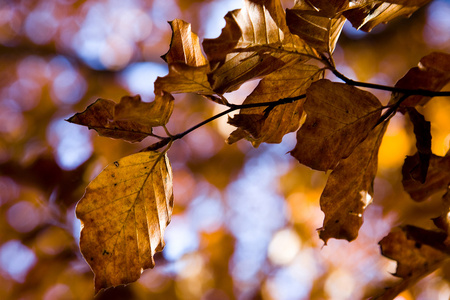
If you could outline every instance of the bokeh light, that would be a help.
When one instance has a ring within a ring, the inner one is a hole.
[[[76,168],[91,156],[93,149],[90,140],[90,135],[85,128],[73,126],[63,119],[57,119],[49,126],[48,137],[49,142],[54,148],[56,152],[56,160],[62,169],[70,170]]]
[[[0,268],[8,273],[10,277],[19,282],[23,282],[28,271],[35,263],[37,259],[33,251],[27,247],[17,240],[12,240],[3,244],[0,248]]]

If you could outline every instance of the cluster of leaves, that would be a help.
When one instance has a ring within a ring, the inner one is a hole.
[[[96,290],[137,281],[143,269],[154,267],[153,255],[164,248],[163,233],[170,221],[173,205],[172,174],[167,152],[175,141],[205,124],[236,110],[240,112],[227,121],[236,128],[226,141],[231,144],[245,138],[256,148],[262,143],[280,143],[285,134],[296,131],[297,144],[290,154],[303,164],[315,170],[331,172],[320,199],[321,208],[325,215],[323,226],[319,231],[320,238],[326,243],[330,238],[354,240],[363,222],[364,211],[372,201],[374,179],[377,171],[378,151],[390,118],[398,112],[408,115],[413,125],[416,138],[417,153],[405,160],[403,168],[403,186],[415,201],[423,201],[433,194],[446,191],[442,203],[442,214],[435,219],[436,230],[429,230],[411,226],[396,228],[380,242],[382,254],[398,261],[397,276],[404,278],[401,283],[385,291],[381,298],[389,299],[437,268],[450,256],[449,220],[450,212],[450,152],[444,158],[431,154],[430,125],[416,108],[424,105],[434,96],[448,96],[449,92],[439,92],[450,80],[450,54],[432,53],[422,58],[418,66],[411,69],[392,87],[354,81],[336,71],[332,54],[344,24],[348,19],[354,27],[367,31],[400,15],[408,15],[430,1],[408,1],[296,0],[293,8],[285,11],[278,0],[244,0],[244,8],[230,12],[225,16],[226,24],[218,38],[204,40],[201,48],[198,36],[192,32],[190,24],[180,20],[170,22],[173,34],[169,51],[162,57],[169,65],[169,74],[155,81],[155,100],[150,103],[142,102],[139,96],[122,98],[119,104],[100,98],[83,112],[76,114],[67,121],[93,128],[102,136],[136,142],[150,136],[161,140],[140,152],[123,158],[106,167],[89,185],[75,210],[82,223],[80,250],[94,272]],[[173,93],[195,93],[228,108],[221,113],[181,133],[172,135],[166,128],[174,107]],[[244,83],[255,78],[262,80],[240,105],[229,103],[223,94],[236,90]],[[392,91],[390,103],[386,107],[372,94],[357,86]],[[327,69],[345,82],[337,83],[323,78]],[[167,136],[153,134],[153,127],[165,128]]]

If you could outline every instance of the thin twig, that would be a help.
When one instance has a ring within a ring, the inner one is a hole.
[[[172,136],[172,140],[182,139],[184,136],[202,126],[212,121],[236,110],[241,109],[261,107],[274,107],[280,105],[291,103],[306,97],[306,94],[297,96],[284,98],[274,101],[257,103],[243,104],[239,105],[235,104],[230,104],[228,105],[230,108],[201,122],[197,124],[185,131],[176,135]]]
[[[419,89],[408,89],[395,87],[363,82],[356,81],[349,78],[330,66],[330,69],[334,75],[343,81],[347,84],[354,86],[364,87],[369,88],[388,91],[393,92],[408,94],[408,96],[415,95],[431,97],[440,96],[450,96],[450,91],[434,91]]]

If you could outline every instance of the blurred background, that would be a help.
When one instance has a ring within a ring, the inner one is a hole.
[[[227,11],[242,7],[241,0],[85,0],[0,0],[0,299],[93,299],[93,274],[79,252],[78,244],[80,225],[73,212],[88,183],[109,163],[148,146],[152,139],[135,144],[99,137],[92,130],[63,121],[100,97],[117,101],[124,95],[140,94],[146,102],[153,100],[153,83],[156,77],[167,74],[167,67],[160,57],[169,49],[171,33],[168,21],[179,18],[189,22],[201,39],[217,37],[225,24],[223,17]],[[302,166],[286,152],[295,147],[295,134],[287,134],[280,145],[262,145],[255,150],[245,140],[229,147],[224,141],[233,128],[226,124],[226,117],[200,128],[174,144],[168,154],[174,171],[175,213],[165,235],[166,248],[155,257],[156,267],[143,273],[141,279],[129,286],[110,289],[100,294],[96,299],[200,299],[204,300],[259,299],[356,299],[384,287],[385,280],[393,280],[396,263],[380,255],[378,242],[394,226],[407,223],[432,229],[430,218],[439,215],[439,195],[423,203],[414,203],[402,189],[400,170],[405,156],[415,153],[415,140],[408,120],[399,114],[392,119],[380,151],[379,171],[375,183],[374,203],[368,208],[358,239],[353,242],[330,240],[325,247],[315,231],[322,226],[323,216],[319,206],[320,193],[325,186],[327,175]],[[409,19],[402,18],[376,28],[369,34],[358,32],[346,25],[335,53],[338,70],[356,80],[392,85],[430,51],[450,51],[450,1],[437,0],[422,8]],[[176,95],[174,113],[167,128],[177,134],[224,109],[218,105],[195,95]],[[431,123],[434,154],[445,155],[450,142],[450,98],[435,98],[421,111]],[[450,299],[450,266],[448,265],[423,280],[415,287],[401,294],[397,299]],[[238,91],[225,96],[234,103],[241,103],[258,82],[254,81],[243,85]],[[390,99],[387,92],[371,91],[385,104]],[[294,1],[282,1],[285,8],[291,8]]]

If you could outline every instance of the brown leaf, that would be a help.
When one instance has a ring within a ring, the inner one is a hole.
[[[173,97],[169,94],[164,92],[162,95],[156,95],[155,100],[149,103],[142,102],[139,95],[133,97],[123,96],[119,104],[117,104],[111,100],[99,99],[94,103],[87,107],[85,111],[76,114],[66,121],[73,123],[86,126],[90,129],[95,129],[99,135],[112,138],[121,139],[131,142],[138,142],[152,134],[152,127],[165,125],[169,119],[173,110]]]
[[[213,70],[209,78],[214,90],[219,94],[235,90],[243,83],[253,78],[264,76],[283,67],[287,64],[300,60],[306,60],[305,56],[317,56],[315,52],[297,36],[291,34],[286,24],[285,13],[279,1],[275,0],[244,0],[244,8],[227,13],[225,17],[227,23],[220,36],[215,39],[207,39],[202,43]]]
[[[386,23],[397,17],[406,15],[409,16],[423,5],[431,0],[413,1],[409,4],[405,3],[410,1],[399,0],[399,1],[394,0],[389,2],[375,1],[357,1],[352,5],[350,5],[348,10],[343,13],[346,18],[350,21],[355,28],[368,32],[372,30],[376,26],[382,23]],[[399,4],[392,4],[397,3]]]
[[[323,226],[320,231],[320,238],[326,243],[329,238],[344,239],[351,241],[357,237],[359,229],[363,222],[363,214],[367,206],[372,202],[373,192],[373,181],[377,172],[378,160],[378,151],[383,137],[387,127],[387,123],[383,123],[375,128],[365,140],[355,148],[352,154],[348,157],[341,160],[337,166],[331,173],[328,179],[320,200],[321,209],[325,215]]]
[[[297,1],[295,6],[291,9],[286,9],[286,20],[291,32],[297,35],[305,41],[312,47],[321,52],[331,53],[333,52],[341,32],[346,20],[346,18],[341,15],[336,15],[332,14],[332,8],[325,7],[325,13],[316,10],[312,7],[308,7],[309,3],[305,5],[305,1]],[[330,13],[333,15],[330,17]]]
[[[423,184],[425,182],[428,170],[429,164],[430,159],[432,154],[431,149],[431,140],[432,138],[430,130],[431,129],[430,122],[426,121],[423,115],[418,112],[415,108],[408,108],[407,112],[414,127],[414,132],[416,139],[416,147],[418,151],[419,159],[419,165],[410,174],[412,178],[419,181]]]
[[[126,96],[121,98],[119,104],[115,105],[114,117],[114,121],[124,121],[135,122],[143,125],[144,126],[153,127],[166,125],[173,111],[173,97],[167,93],[164,94],[157,96],[153,102],[148,103],[142,102],[140,96],[130,97]]]
[[[172,29],[172,35],[170,47],[169,51],[164,55],[162,57],[169,65],[173,63],[181,63],[192,67],[196,67],[203,66],[208,64],[208,62],[204,56],[203,56],[199,41],[199,39],[197,35],[191,31],[191,26],[190,24],[179,19],[175,19],[169,23]]]
[[[319,80],[311,85],[306,94],[306,100],[304,107],[307,115],[306,120],[297,133],[297,143],[291,153],[299,162],[317,170],[324,171],[335,168],[340,159],[348,157],[359,143],[363,141],[377,122],[380,116],[382,106],[378,99],[370,93],[349,85],[338,83],[334,83],[328,80]]]
[[[83,197],[76,207],[76,213],[82,224],[80,243],[81,252],[95,274],[95,288],[97,293],[101,289],[134,282],[139,278],[143,270],[154,266],[153,254],[157,251],[161,251],[164,246],[163,236],[165,228],[169,224],[173,208],[172,173],[170,164],[166,155],[154,151],[150,152],[141,152],[121,159],[108,166],[89,184]]]
[[[387,257],[397,261],[397,272],[393,275],[403,278],[398,284],[385,290],[384,293],[374,298],[384,300],[393,299],[404,290],[413,285],[419,280],[432,272],[441,266],[450,256],[428,245],[423,244],[421,240],[426,239],[439,233],[429,230],[422,229],[412,226],[404,226],[393,230],[379,242],[382,254]]]
[[[420,172],[420,166],[421,162],[418,152],[413,156],[407,156],[404,163],[402,170],[403,179],[402,180],[403,186],[405,190],[411,197],[415,201],[421,202],[427,200],[432,195],[436,193],[445,191],[450,183],[450,150],[445,157],[442,157],[432,154],[430,158],[430,162],[425,182],[423,183],[415,179],[417,176],[417,172]]]
[[[245,138],[252,142],[253,146],[258,147],[262,142],[271,143],[280,143],[285,134],[297,130],[299,126],[303,111],[302,107],[304,100],[299,100],[294,102],[277,106],[271,109],[269,113],[266,109],[270,109],[267,107],[260,107],[241,109],[239,114],[233,119],[229,123],[246,131],[246,135],[240,135],[241,138]],[[286,68],[276,71],[262,79],[256,88],[246,99],[243,104],[250,104],[274,101],[284,98],[298,96],[304,94],[311,83],[323,77],[323,72],[316,66],[300,64],[296,64]],[[228,144],[236,141],[236,135],[232,135],[228,140]]]
[[[417,67],[412,68],[396,83],[395,87],[410,89],[422,89],[432,91],[440,91],[450,80],[450,54],[438,52],[434,52],[421,59]],[[413,107],[417,105],[424,105],[432,98],[428,97],[416,95],[410,96],[400,104],[401,107]],[[391,103],[395,103],[404,94],[394,93],[392,96]]]

